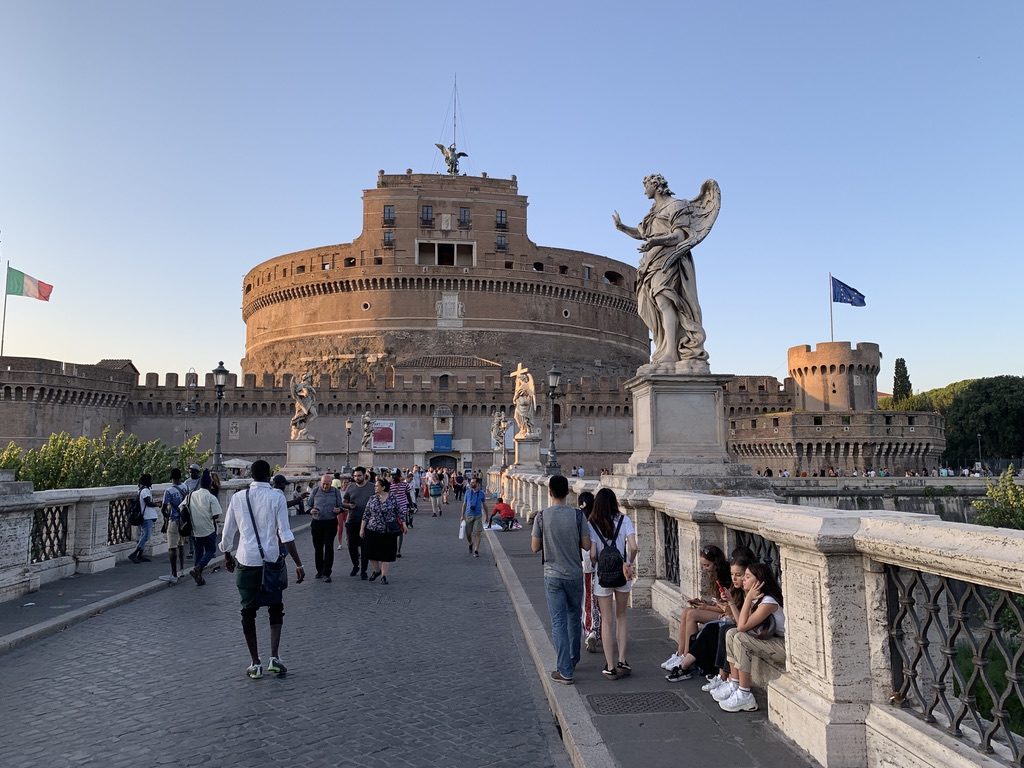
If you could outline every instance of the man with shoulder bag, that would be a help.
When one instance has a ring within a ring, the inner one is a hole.
[[[283,621],[283,590],[287,585],[287,569],[282,546],[292,558],[296,569],[296,585],[304,580],[304,572],[289,524],[285,496],[270,486],[271,470],[266,460],[258,460],[250,467],[253,481],[245,491],[236,492],[231,498],[225,518],[224,528],[219,547],[225,554],[225,568],[234,573],[240,597],[243,632],[252,662],[245,672],[252,680],[262,677],[264,669],[259,654],[255,619],[260,607],[267,606],[271,633],[271,659],[266,668],[268,672],[280,675],[287,671],[278,652]]]

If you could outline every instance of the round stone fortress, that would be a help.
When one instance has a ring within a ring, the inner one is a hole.
[[[250,270],[243,282],[243,319],[246,325],[246,353],[241,365],[245,373],[282,373],[307,371],[344,377],[402,368],[431,354],[470,354],[513,368],[522,359],[540,380],[552,364],[570,376],[630,376],[649,359],[649,335],[637,313],[634,289],[636,270],[630,265],[588,252],[535,245],[527,235],[527,198],[519,193],[516,179],[411,173],[397,175],[379,173],[376,188],[363,191],[363,231],[350,243],[326,246],[275,257]]]

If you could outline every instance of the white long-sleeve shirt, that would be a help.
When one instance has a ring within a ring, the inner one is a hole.
[[[267,561],[274,561],[280,556],[279,539],[282,543],[294,540],[294,535],[290,528],[285,497],[282,492],[271,487],[268,482],[253,482],[249,485],[248,494]],[[246,491],[238,491],[230,499],[219,549],[224,553],[235,549],[233,554],[238,563],[247,566],[259,566],[263,564],[246,502]]]

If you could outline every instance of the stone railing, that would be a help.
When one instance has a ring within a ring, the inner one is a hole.
[[[125,560],[133,549],[138,532],[127,524],[128,503],[137,490],[135,486],[59,490],[32,492],[31,483],[11,481],[11,473],[5,472],[0,479],[0,601],[12,599],[37,589],[43,584],[79,573],[93,573],[114,567],[117,562]],[[248,486],[249,479],[227,480],[220,489],[219,499],[224,509],[234,492]],[[167,542],[157,523],[146,550],[149,555],[167,553]],[[153,485],[153,497],[159,501],[168,485]]]
[[[947,522],[929,515],[800,507],[763,500],[668,491],[620,493],[620,505],[634,517],[640,545],[639,576],[633,591],[633,605],[652,608],[671,622],[683,598],[702,592],[698,552],[711,543],[728,552],[740,543],[748,545],[780,574],[787,620],[785,672],[754,681],[767,685],[770,721],[824,766],[943,768],[1024,764],[1024,649],[1024,532]],[[517,513],[528,519],[548,503],[544,476],[507,474],[499,480],[510,492]],[[597,483],[580,481],[572,486],[576,492]]]

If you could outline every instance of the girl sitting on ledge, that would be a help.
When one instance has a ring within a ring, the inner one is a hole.
[[[711,690],[712,695],[725,712],[756,711],[758,706],[751,691],[751,659],[754,652],[772,662],[785,663],[785,618],[782,592],[770,568],[762,563],[753,563],[747,569],[743,579],[745,596],[735,628],[729,630],[726,637],[727,655],[732,677]]]

